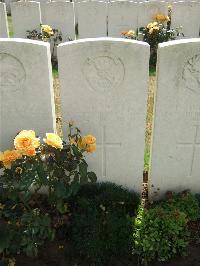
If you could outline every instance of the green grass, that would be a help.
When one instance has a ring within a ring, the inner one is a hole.
[[[54,68],[52,69],[53,79],[58,78],[58,70]]]
[[[11,16],[7,16],[8,20],[8,25],[9,33],[9,37],[13,37],[14,35],[13,30],[12,17]]]
[[[156,67],[150,67],[149,70],[149,76],[156,76]]]

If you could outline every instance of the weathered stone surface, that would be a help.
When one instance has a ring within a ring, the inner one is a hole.
[[[43,4],[42,12],[42,23],[50,25],[52,28],[57,29],[62,32],[63,40],[66,41],[67,36],[73,38],[71,39],[75,39],[75,24],[74,19],[75,21],[74,14],[74,4],[70,2],[51,2]]]
[[[107,4],[106,2],[96,1],[84,1],[86,2],[81,2],[76,4],[76,11],[78,18],[78,31],[79,35],[77,36],[81,39],[82,38],[89,38],[102,37],[107,36]]]
[[[157,66],[158,72],[154,119],[152,154],[151,177],[151,196],[153,197],[157,191],[161,197],[167,190],[180,191],[186,189],[190,189],[194,192],[200,192],[200,184],[199,180],[200,176],[200,39],[186,39],[188,40],[173,41],[161,44],[158,53],[158,61]]]
[[[8,26],[6,12],[6,6],[5,4],[0,2],[0,38],[7,38],[8,36]]]
[[[13,147],[13,143],[12,140],[18,132],[24,129],[31,129],[35,130],[37,134],[42,134],[54,131],[55,125],[54,98],[52,82],[52,77],[50,57],[50,51],[49,44],[41,42],[22,39],[0,39],[0,107],[1,105],[0,114],[0,151]]]
[[[58,46],[59,74],[61,89],[61,93],[63,124],[72,119],[81,130],[83,134],[93,134],[97,139],[97,151],[93,154],[88,155],[89,168],[96,172],[99,180],[112,181],[138,191],[141,190],[144,160],[144,145],[147,92],[149,49],[149,45],[145,43],[127,40],[110,38],[100,38],[96,39],[83,40],[66,43]]]
[[[138,24],[138,4],[134,2],[126,1],[118,1],[114,2],[110,2],[108,5],[108,36],[111,37],[120,37],[122,31],[127,31],[132,30],[136,31]]]
[[[139,11],[138,22],[138,26],[141,27],[145,26],[149,23],[156,20],[153,19],[153,17],[158,14],[168,15],[168,3],[163,1],[157,2],[159,1],[150,1],[148,2],[143,2],[139,3]]]
[[[17,0],[6,0],[2,1],[6,4],[6,10],[8,15],[11,15],[11,9],[10,4],[13,2],[17,2]]]
[[[194,38],[199,37],[200,27],[200,2],[190,1],[179,1],[181,2],[176,2],[172,4],[172,27],[174,28],[182,26],[183,28],[182,30],[186,38]]]
[[[19,38],[26,38],[27,36],[27,30],[31,31],[35,29],[39,31],[40,31],[41,17],[40,8],[40,4],[41,3],[29,1],[31,2],[21,2],[11,3],[11,7],[12,17],[13,23],[14,37]]]

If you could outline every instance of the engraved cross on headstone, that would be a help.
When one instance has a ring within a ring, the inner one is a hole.
[[[102,138],[101,143],[97,143],[97,148],[100,147],[102,147],[102,170],[103,178],[106,178],[107,174],[106,172],[107,168],[106,153],[107,148],[120,148],[122,145],[122,143],[112,142],[107,142],[106,139],[106,126],[103,126],[101,130],[102,132]],[[114,157],[114,154],[113,155]]]
[[[200,125],[194,125],[195,131],[194,141],[193,142],[183,143],[178,143],[178,145],[183,147],[188,146],[188,145],[192,147],[192,154],[190,164],[190,168],[189,177],[192,177],[193,170],[195,157],[196,150],[196,146],[197,147],[199,146],[200,148],[200,142],[198,142],[198,134],[200,126]]]

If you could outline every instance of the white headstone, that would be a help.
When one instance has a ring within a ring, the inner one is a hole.
[[[40,10],[41,16],[40,14],[41,18],[41,23],[44,23],[42,22],[43,20],[43,15],[45,11],[43,11],[43,8],[45,10],[45,7],[46,3],[52,2],[49,0],[38,0],[36,1],[40,3]],[[34,0],[28,0],[30,2]]]
[[[112,2],[108,4],[108,36],[111,37],[120,37],[122,31],[127,31],[132,30],[136,31],[138,24],[138,4],[134,2],[128,1],[115,1],[117,2]]]
[[[12,139],[14,138],[18,131],[25,129],[31,129],[35,130],[37,134],[43,134],[47,132],[53,132],[55,128],[54,96],[52,82],[52,74],[50,58],[50,51],[49,44],[47,43],[22,39],[0,39],[0,107],[1,105],[0,114],[0,151],[13,147]]]
[[[152,154],[151,177],[151,197],[155,196],[159,191],[159,197],[168,190],[177,191],[188,189],[199,193],[200,189],[200,184],[199,180],[200,176],[200,39],[189,39],[185,40],[173,41],[160,44],[158,52],[158,59],[157,66],[158,70],[156,100],[154,119]]]
[[[6,0],[2,1],[6,4],[6,10],[8,15],[11,15],[11,9],[10,4],[13,2],[17,2],[17,0]]]
[[[78,28],[79,38],[88,38],[103,37],[107,36],[107,4],[106,2],[96,1],[84,1],[86,2],[81,2],[76,4],[76,10],[78,18]]]
[[[11,6],[12,17],[13,21],[13,25],[14,37],[19,38],[26,38],[27,36],[27,30],[31,31],[35,29],[39,31],[40,31],[41,18],[40,9],[40,4],[41,3],[29,1],[31,2],[20,2],[12,3]]]
[[[158,14],[168,15],[168,3],[163,1],[159,2],[155,1],[150,1],[148,2],[143,2],[139,3],[139,8],[138,25],[140,27],[144,27],[149,23],[153,21],[155,21],[153,17]]]
[[[179,1],[181,2],[173,3],[172,6],[172,27],[174,28],[182,26],[183,27],[182,31],[185,37],[193,38],[198,37],[199,37],[200,29],[200,2],[188,1],[182,2],[184,1]]]
[[[64,124],[71,119],[75,121],[78,127],[82,130],[83,134],[93,134],[97,139],[97,152],[88,156],[89,165],[97,174],[98,180],[103,181],[112,181],[138,191],[141,189],[144,160],[144,147],[147,92],[149,49],[149,45],[145,43],[135,41],[111,38],[99,38],[76,41],[58,45],[59,76],[61,87],[61,94],[63,121]]]
[[[51,2],[49,3],[43,4],[42,15],[42,24],[47,24],[51,26],[52,28],[57,29],[62,32],[63,41],[66,41],[67,37],[71,37],[71,39],[75,39],[75,24],[74,19],[75,21],[74,14],[74,4],[70,2]]]
[[[8,25],[7,20],[6,9],[6,5],[4,3],[0,3],[0,38],[7,38],[8,36]]]

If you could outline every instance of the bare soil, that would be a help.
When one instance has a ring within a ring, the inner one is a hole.
[[[101,265],[93,264],[82,258],[75,251],[72,244],[68,238],[64,239],[62,233],[60,238],[58,235],[54,242],[47,242],[40,250],[38,258],[30,258],[21,254],[16,257],[16,266],[137,266],[141,265],[139,261],[137,256],[122,257],[118,258],[113,257],[108,261],[106,265]],[[200,266],[200,242],[198,243],[196,242],[200,240],[200,220],[195,222],[190,222],[189,226],[191,233],[193,237],[195,236],[188,247],[186,256],[177,256],[171,260],[167,262],[153,262],[148,266]]]

